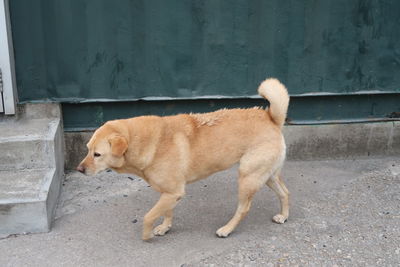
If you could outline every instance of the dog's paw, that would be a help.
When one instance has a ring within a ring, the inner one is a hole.
[[[162,236],[166,234],[171,228],[171,225],[166,225],[166,226],[162,224],[155,227],[153,231],[154,235],[158,236]]]
[[[150,233],[143,233],[142,238],[143,241],[148,241],[154,237],[154,235],[151,231]]]
[[[232,230],[225,226],[220,228],[216,231],[216,235],[219,237],[224,238],[229,236],[229,235],[232,231]]]
[[[286,222],[287,218],[285,217],[281,214],[276,214],[278,215],[275,215],[272,219],[275,223],[282,224]]]

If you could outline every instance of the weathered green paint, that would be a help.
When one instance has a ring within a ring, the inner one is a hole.
[[[362,91],[400,92],[400,0],[326,0],[322,1],[274,0],[117,0],[11,0],[10,5],[16,62],[16,69],[19,97],[21,101],[55,101],[70,102],[95,101],[99,99],[126,100],[172,97],[189,99],[201,97],[222,98],[229,97],[240,98],[254,95],[258,83],[267,76],[277,77],[287,85],[291,95],[313,94],[325,92],[347,94]]]
[[[106,121],[115,119],[128,118],[143,115],[171,115],[180,113],[199,112],[206,112],[216,110],[222,108],[247,108],[257,106],[267,106],[267,102],[262,99],[222,99],[212,100],[198,99],[196,100],[145,101],[125,102],[117,102],[86,103],[74,104],[66,103],[62,105],[64,117],[64,128],[68,131],[77,131],[93,129],[101,125]],[[368,122],[378,120],[398,120],[400,116],[400,94],[384,94],[380,95],[365,95],[331,96],[292,97],[288,117],[288,124],[315,124],[345,122]]]

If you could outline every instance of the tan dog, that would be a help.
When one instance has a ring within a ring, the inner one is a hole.
[[[273,217],[273,222],[284,223],[289,215],[289,193],[280,176],[281,169],[284,161],[286,148],[281,129],[285,120],[289,102],[289,98],[286,88],[277,79],[268,79],[260,85],[258,92],[271,103],[267,111],[260,108],[242,109],[225,109],[203,114],[185,114],[164,117],[154,116],[144,116],[128,119],[109,121],[98,129],[87,144],[88,154],[76,169],[83,173],[93,175],[105,169],[110,168],[120,173],[132,173],[141,177],[162,195],[159,200],[144,218],[142,239],[147,240],[156,235],[164,235],[171,227],[174,207],[185,194],[185,185],[206,177],[213,173],[226,169],[239,162],[239,202],[235,215],[226,225],[217,230],[216,234],[220,237],[226,237],[232,232],[249,210],[253,196],[266,183],[279,197],[281,204],[281,212]],[[153,224],[160,216],[164,216],[163,222],[153,230]]]

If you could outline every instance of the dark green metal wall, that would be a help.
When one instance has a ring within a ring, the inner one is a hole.
[[[256,94],[256,87],[263,78],[270,76],[277,77],[286,84],[292,96],[316,95],[329,93],[348,95],[356,93],[370,94],[393,93],[397,98],[400,90],[400,1],[392,0],[191,0],[10,0],[10,7],[16,62],[16,72],[19,98],[21,102],[42,101],[59,101],[65,103],[77,103],[81,102],[178,99],[198,99],[250,98]],[[384,113],[397,112],[399,107],[391,105]],[[79,114],[83,109],[82,105],[70,105]],[[299,112],[306,113],[309,106],[305,105]],[[345,111],[353,111],[350,104]],[[308,120],[319,119],[310,115]],[[150,106],[157,102],[147,102]],[[340,119],[340,107],[337,113]]]

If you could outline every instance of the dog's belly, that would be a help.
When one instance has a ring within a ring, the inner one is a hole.
[[[197,158],[194,162],[192,161],[191,167],[188,173],[189,174],[186,178],[187,183],[191,183],[199,180],[204,179],[213,174],[217,172],[225,170],[231,167],[240,160],[241,155],[236,155],[232,154],[223,156],[219,155],[213,156],[209,154],[206,158]]]

